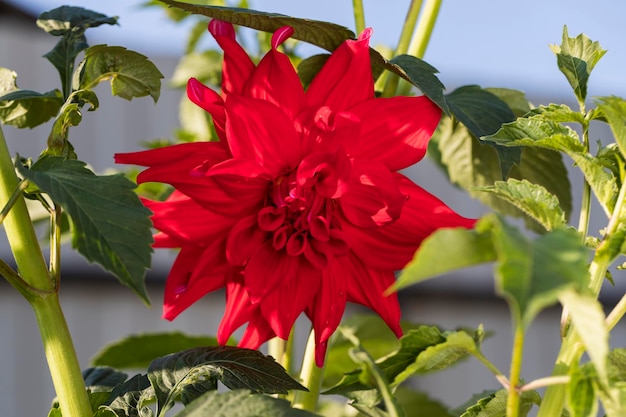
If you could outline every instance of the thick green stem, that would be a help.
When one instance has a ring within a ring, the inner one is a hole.
[[[92,412],[69,331],[59,304],[58,296],[44,259],[23,197],[19,197],[15,201],[11,210],[5,218],[3,223],[20,276],[30,288],[24,288],[35,296],[29,298],[39,325],[43,345],[53,382],[64,417],[80,417],[91,416]],[[18,181],[4,136],[0,128],[0,205],[5,205],[10,199],[14,191],[18,186]]]
[[[365,17],[363,4],[363,0],[353,0],[353,10],[355,22],[355,26],[357,34],[361,33],[365,28]]]
[[[524,338],[525,334],[523,326],[517,323],[514,338],[511,363],[507,401],[507,417],[518,417],[519,413],[520,399],[519,385],[522,363]]]
[[[416,30],[409,46],[408,53],[421,59],[424,55],[427,47],[441,6],[442,0],[428,0],[425,5]]]
[[[303,359],[300,376],[300,383],[306,387],[309,391],[297,391],[294,396],[293,407],[313,412],[316,410],[324,372],[324,368],[317,367],[315,359],[315,339],[314,330],[311,331],[304,354]]]

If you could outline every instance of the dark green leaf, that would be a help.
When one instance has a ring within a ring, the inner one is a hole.
[[[307,411],[292,408],[287,401],[262,395],[256,395],[247,390],[240,390],[225,393],[211,392],[205,393],[202,397],[198,398],[187,406],[180,412],[172,417],[264,417],[270,416],[275,417],[315,417],[316,415]]]
[[[515,115],[508,105],[494,94],[477,86],[465,86],[457,89],[444,97],[452,115],[467,128],[475,137],[480,138],[495,133],[505,123],[515,120]],[[513,166],[520,163],[521,155],[521,149],[512,148],[508,149],[498,146],[494,146],[500,163],[501,179],[506,178]]]
[[[72,145],[68,140],[70,127],[79,125],[82,120],[82,115],[79,103],[71,103],[64,106],[54,123],[47,141],[48,148],[43,153],[47,155],[62,157],[66,159],[77,159],[77,156]]]
[[[274,13],[269,13],[246,9],[192,4],[171,0],[159,0],[168,5],[193,13],[228,22],[233,24],[271,33],[284,26],[292,26],[295,32],[291,38],[304,41],[332,52],[346,39],[355,39],[355,34],[347,28],[331,23],[307,19],[296,18]]]
[[[92,358],[91,363],[95,366],[108,366],[119,369],[127,369],[131,368],[146,369],[153,360],[162,356],[200,346],[216,346],[217,342],[214,337],[196,336],[190,336],[180,332],[173,332],[169,333],[148,333],[132,335],[121,340],[106,346]]]
[[[587,93],[587,85],[590,74],[596,64],[606,52],[600,46],[598,42],[592,42],[586,35],[581,34],[574,38],[568,37],[567,27],[564,26],[562,44],[559,46],[555,45],[551,45],[551,49],[557,55],[557,63],[560,70],[565,76],[572,87],[578,100],[582,102],[586,99]]]
[[[568,409],[569,407],[571,417],[593,417],[597,416],[598,406],[598,402],[595,390],[595,383],[592,377],[583,372],[578,371],[571,374],[567,389],[568,397],[567,395]]]
[[[432,398],[427,394],[422,392],[412,390],[401,386],[396,390],[395,395],[405,413],[406,417],[452,417],[452,416],[444,405],[438,401]]]
[[[108,367],[95,367],[84,370],[82,373],[83,378],[86,386],[102,386],[111,388],[126,381],[127,377],[127,374]]]
[[[144,281],[145,271],[149,267],[152,250],[150,211],[144,207],[133,190],[136,185],[122,175],[98,176],[86,168],[84,162],[52,156],[43,156],[28,170],[18,163],[18,170],[23,177],[34,183],[53,200],[62,206],[64,210],[71,217],[73,225],[73,246],[90,261],[98,263],[117,276],[121,283],[130,287],[148,303],[148,299]]]
[[[55,36],[61,36],[69,32],[80,30],[84,30],[91,27],[97,27],[103,24],[115,25],[117,22],[117,17],[109,17],[103,14],[91,11],[80,7],[66,6],[62,6],[52,10],[41,13],[37,21],[37,25],[45,31]]]
[[[111,94],[130,100],[135,97],[151,96],[155,102],[159,99],[162,75],[155,65],[143,55],[119,46],[96,45],[87,49],[83,60],[77,69],[73,82],[75,89],[91,89],[104,80],[111,79]]]
[[[32,128],[46,122],[57,114],[63,103],[61,91],[55,90],[43,94],[34,91],[18,89],[16,82],[16,73],[8,69],[0,67],[0,122],[20,128],[28,127]]]
[[[450,115],[450,110],[446,99],[443,93],[445,88],[436,75],[439,71],[428,63],[416,57],[409,55],[400,55],[390,60],[388,63],[398,68],[398,70],[404,73],[406,78],[424,94],[428,97],[446,113]]]
[[[462,406],[452,411],[453,415],[460,415],[460,417],[506,417],[506,412],[507,392],[504,388],[498,391],[486,391],[475,396]],[[534,404],[540,405],[541,398],[536,391],[526,391],[520,394],[520,406],[519,417],[526,417]]]
[[[567,288],[582,288],[587,285],[588,277],[587,263],[589,255],[586,248],[581,242],[579,234],[573,229],[557,229],[530,241],[517,230],[491,214],[487,219],[491,219],[493,226],[492,234],[494,247],[497,255],[497,262],[495,271],[496,291],[508,301],[513,316],[518,324],[526,328],[538,312],[557,301],[559,295]]]
[[[179,397],[185,393],[188,386],[194,393],[198,382],[204,381],[208,384],[214,384],[218,380],[231,389],[239,389],[244,388],[260,393],[281,393],[285,394],[292,389],[307,390],[303,386],[292,379],[274,359],[254,350],[224,346],[220,347],[211,347],[195,348],[173,354],[157,359],[151,363],[147,374],[155,391],[158,407],[158,414],[162,415]]]
[[[134,377],[123,383],[115,387],[110,394],[109,400],[105,406],[101,408],[109,411],[120,417],[152,417],[153,413],[151,409],[144,404],[154,399],[154,392],[146,375],[135,375]]]
[[[422,242],[414,256],[413,260],[407,264],[392,289],[396,291],[402,288],[447,272],[496,260],[496,255],[494,251],[489,229],[485,230],[479,222],[473,230],[462,229],[439,229]]]
[[[511,178],[504,182],[496,182],[494,186],[478,188],[478,190],[492,193],[507,201],[521,210],[534,219],[548,231],[567,225],[565,214],[561,208],[558,198],[554,195],[550,193],[543,187],[525,180],[520,181],[516,179]]]
[[[299,63],[297,69],[299,77],[302,83],[305,87],[309,85],[317,74],[319,72],[330,56],[330,54],[317,54],[319,55],[314,55],[303,60]]]

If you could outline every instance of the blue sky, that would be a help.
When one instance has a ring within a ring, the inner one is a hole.
[[[626,27],[622,24],[626,13],[626,3],[609,0],[529,0],[522,2],[499,0],[444,0],[431,42],[424,59],[440,70],[440,79],[450,88],[466,84],[478,84],[485,87],[508,87],[555,97],[555,101],[569,94],[569,88],[563,76],[558,72],[554,55],[547,44],[560,43],[563,26],[567,25],[571,37],[583,32],[609,50],[594,70],[590,83],[590,95],[612,95],[626,96],[626,74],[623,69],[626,62]],[[104,2],[99,0],[11,0],[37,12],[50,9],[63,4],[74,4],[106,14],[119,16],[120,27],[103,27],[90,31],[90,42],[122,45],[149,55],[181,55],[186,34],[185,29],[170,22],[159,9],[140,7],[144,0],[120,0]],[[334,22],[353,28],[350,0],[289,1],[285,0],[249,0],[251,6],[259,10]],[[367,26],[374,27],[373,46],[379,44],[392,45],[396,42],[410,0],[365,0]]]

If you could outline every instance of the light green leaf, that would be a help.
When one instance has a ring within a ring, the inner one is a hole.
[[[608,216],[612,213],[617,195],[616,178],[605,169],[601,161],[586,152],[575,131],[569,127],[537,116],[527,118],[519,118],[514,122],[506,124],[499,131],[482,139],[492,141],[508,146],[530,146],[543,148],[566,153],[576,164],[581,170]]]
[[[495,271],[496,291],[506,299],[518,324],[526,328],[538,312],[557,301],[557,297],[567,288],[584,288],[588,280],[588,272],[587,268],[588,256],[587,250],[580,240],[578,233],[571,229],[557,229],[530,241],[516,229],[508,225],[495,216],[491,216],[493,223],[493,242],[497,255],[497,262]]]
[[[289,402],[281,399],[278,399],[263,395],[256,395],[247,390],[236,390],[231,392],[221,393],[213,391],[205,394],[189,404],[181,411],[172,417],[262,417],[266,416],[279,417],[315,417],[316,415],[307,411],[291,408]]]
[[[118,369],[127,369],[131,368],[146,369],[153,360],[162,356],[200,346],[217,346],[217,341],[214,337],[198,336],[192,336],[179,332],[172,332],[168,333],[147,333],[132,335],[106,346],[101,350],[92,358],[91,363],[94,366],[109,366]]]
[[[607,370],[607,356],[609,353],[609,332],[605,323],[605,315],[602,306],[596,298],[579,294],[572,290],[562,292],[559,296],[559,300],[562,304],[569,312],[575,329],[582,341],[594,367],[602,386],[607,386],[608,371]]]
[[[162,75],[155,65],[143,55],[119,46],[96,45],[87,49],[83,60],[75,72],[73,81],[74,89],[92,89],[100,82],[110,79],[112,94],[128,100],[149,95],[153,98],[154,102],[158,100],[160,93]]]
[[[551,104],[547,106],[540,106],[531,110],[526,117],[535,117],[549,121],[559,123],[576,123],[583,124],[585,123],[583,114],[573,110],[565,104]]]
[[[494,251],[489,228],[485,230],[480,221],[473,230],[459,228],[451,229],[439,229],[422,242],[414,256],[401,273],[397,281],[390,289],[394,291],[436,276],[455,270],[496,260],[496,255]],[[446,248],[445,252],[442,248]]]
[[[560,70],[565,76],[574,90],[575,94],[579,101],[585,101],[587,94],[587,85],[590,74],[596,64],[606,52],[600,46],[598,42],[592,42],[586,35],[581,34],[574,38],[570,38],[567,31],[566,25],[563,30],[563,37],[561,46],[553,45],[549,45],[557,57],[557,63]]]
[[[478,190],[492,193],[512,204],[534,219],[548,231],[567,225],[565,214],[561,208],[558,198],[554,195],[550,193],[543,187],[525,180],[520,181],[516,179],[511,178],[504,182],[500,181],[489,187],[484,187],[478,188]]]
[[[596,417],[598,410],[598,400],[596,396],[596,390],[595,383],[592,377],[584,372],[577,371],[570,374],[570,381],[567,387],[567,404],[571,417]]]
[[[596,99],[599,109],[606,119],[612,131],[613,135],[622,155],[626,158],[626,126],[625,122],[626,118],[626,102],[624,99],[617,97],[601,97]]]
[[[180,398],[195,399],[202,391],[216,389],[218,380],[231,389],[240,389],[244,388],[259,393],[277,393],[286,394],[291,389],[307,390],[303,386],[291,378],[281,366],[272,358],[254,350],[224,346],[195,348],[161,357],[153,361],[148,368],[148,377],[154,389],[157,400],[158,410],[157,415],[161,416]]]
[[[502,389],[497,391],[486,391],[473,397],[466,403],[453,411],[453,415],[460,415],[460,417],[506,417],[507,390]],[[520,406],[519,417],[526,417],[534,404],[539,405],[542,399],[536,391],[526,391],[520,394]]]
[[[149,267],[152,250],[150,211],[144,207],[133,190],[136,185],[122,175],[98,176],[86,168],[84,162],[53,156],[43,156],[29,170],[18,164],[17,168],[23,177],[34,183],[54,201],[62,206],[65,212],[71,217],[73,225],[72,236],[72,246],[90,261],[98,263],[115,275],[121,283],[130,287],[148,303],[148,298],[144,281],[145,271]]]
[[[15,126],[19,128],[32,128],[46,122],[57,114],[63,103],[61,91],[55,90],[43,94],[34,91],[18,89],[16,82],[16,73],[8,69],[0,67],[0,121],[6,124]]]
[[[182,88],[186,87],[188,80],[192,77],[206,84],[216,86],[220,84],[222,67],[222,55],[218,52],[214,50],[209,50],[201,53],[191,53],[183,56],[177,65],[170,82],[174,87]],[[203,24],[204,31],[206,31],[206,24]]]

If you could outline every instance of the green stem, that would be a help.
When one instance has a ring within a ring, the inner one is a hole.
[[[304,353],[300,376],[300,383],[306,387],[309,391],[296,391],[293,401],[293,407],[313,412],[316,410],[324,372],[324,368],[317,367],[315,359],[315,338],[314,331],[312,328]]]
[[[58,296],[41,251],[24,199],[20,196],[15,202],[3,223],[19,273],[24,282],[29,286],[41,292],[40,296],[29,299],[39,325],[44,349],[62,413],[64,417],[80,417],[91,416],[92,412],[77,358],[65,320],[59,304]],[[7,204],[18,185],[18,181],[4,136],[0,128],[0,204]]]
[[[520,399],[519,384],[522,364],[524,337],[525,335],[523,326],[517,323],[514,338],[512,353],[511,366],[509,378],[509,383],[507,401],[507,417],[518,417],[519,413]]]
[[[395,52],[393,56],[399,56],[408,52],[410,42],[413,35],[422,5],[423,0],[412,0],[409,7]],[[383,93],[383,97],[393,97],[396,93],[399,82],[399,76],[387,72]]]
[[[605,322],[609,331],[612,330],[626,313],[626,294],[624,294],[620,300],[615,306],[610,313],[606,318]]]
[[[363,0],[353,0],[353,10],[355,22],[355,26],[357,34],[360,34],[365,28],[365,17],[363,4]]]
[[[422,59],[424,55],[430,39],[438,15],[442,0],[427,0],[416,30],[409,46],[408,53],[418,58]]]

